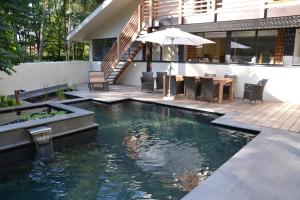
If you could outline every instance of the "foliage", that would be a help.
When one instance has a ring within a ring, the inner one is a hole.
[[[43,86],[44,94],[44,99],[47,100],[48,98],[48,85],[43,84],[45,85]]]
[[[14,66],[22,62],[31,61],[60,61],[72,59],[75,60],[88,60],[88,45],[83,43],[78,43],[74,42],[68,43],[66,40],[67,35],[75,27],[96,8],[104,1],[102,0],[16,0],[10,1],[4,0],[0,0],[0,70],[8,74],[14,73],[13,66]]]
[[[274,56],[270,53],[272,52],[267,51],[263,51],[261,54],[263,63],[265,63],[269,64],[271,60],[271,57]]]
[[[68,92],[76,91],[74,90],[76,90],[76,86],[74,85],[68,85],[68,90],[67,88]]]
[[[56,92],[56,95],[59,100],[64,100],[65,98],[64,90],[59,87]]]
[[[20,29],[19,25],[23,23],[23,11],[22,7],[26,1],[19,0],[11,1],[0,0],[0,70],[10,75],[13,71],[13,66],[17,65],[25,60],[25,52],[23,47],[18,41],[17,37],[17,33]],[[18,13],[19,16],[14,15]]]
[[[16,100],[6,96],[0,96],[0,107],[1,107],[17,106],[18,105],[16,101],[14,101]]]
[[[41,119],[49,117],[57,116],[66,114],[66,112],[64,111],[52,109],[50,111],[46,110],[36,113],[31,114],[27,112],[23,112],[20,116],[20,120],[22,121],[26,121],[33,120]]]

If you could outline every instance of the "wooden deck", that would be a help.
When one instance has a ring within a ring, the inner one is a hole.
[[[198,100],[186,99],[182,96],[178,96],[174,101],[166,102],[170,105],[180,106],[185,107],[198,109],[213,112],[224,113],[234,112],[235,114],[232,118],[233,121],[259,126],[290,131],[293,132],[300,132],[300,104],[293,104],[277,102],[265,101],[263,105],[261,102],[251,104],[245,100],[244,102],[240,99],[236,99],[233,101],[226,100],[222,103],[210,103]],[[116,85],[110,86],[110,91],[95,91],[89,92],[86,85],[81,85],[78,87],[79,91],[73,92],[71,93],[78,96],[106,102],[116,101],[129,98],[146,101],[162,103],[167,103],[162,100],[162,93],[158,92],[153,93],[141,92],[139,87]]]

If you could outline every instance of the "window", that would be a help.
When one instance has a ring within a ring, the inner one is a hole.
[[[186,46],[186,58],[185,60],[189,62],[200,62],[203,58],[203,46],[201,47],[190,46]],[[202,33],[196,33],[195,35],[202,37],[204,37],[204,34]]]
[[[255,48],[256,44],[255,35],[255,31],[235,31],[237,32],[233,32],[232,31],[230,47],[231,45],[231,63],[237,63],[244,64],[255,63]]]
[[[294,45],[295,43],[294,49],[293,64],[296,65],[300,65],[300,29],[298,29],[297,28],[295,37],[295,41]]]
[[[171,60],[175,62],[179,61],[178,60],[178,48],[177,46],[167,45],[169,46],[165,45],[167,46],[162,46],[162,61],[171,61]]]
[[[281,30],[268,30],[258,31],[257,38],[257,64],[282,64],[283,60],[284,37],[284,29],[279,29]]]
[[[159,44],[153,43],[152,46],[152,61],[161,61],[161,46]]]
[[[94,61],[99,61],[103,60],[104,57],[110,49],[115,41],[116,41],[116,38],[109,38],[105,39],[96,39],[92,40],[93,60]]]
[[[225,58],[226,40],[226,32],[209,32],[211,33],[206,33],[204,34],[204,38],[208,39],[215,42],[215,43],[203,45],[203,62],[208,63],[223,63],[225,62]]]
[[[187,54],[186,55],[186,60],[189,62],[194,62],[215,63],[224,63],[225,61],[226,38],[226,32],[210,32],[205,34],[201,33],[197,33],[198,36],[206,38],[215,42],[215,43],[210,44],[206,44],[202,46],[198,47],[192,46],[187,46],[186,49]]]

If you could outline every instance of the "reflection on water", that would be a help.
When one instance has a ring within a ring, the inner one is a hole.
[[[25,164],[13,170],[1,170],[0,195],[2,199],[99,199],[103,200],[154,199],[180,199],[189,191],[195,187],[233,155],[249,141],[253,138],[252,134],[245,133],[212,126],[209,122],[216,116],[149,104],[134,102],[126,102],[110,105],[85,102],[75,105],[79,107],[95,111],[95,121],[100,124],[99,135],[96,141],[83,145],[78,145],[55,153],[54,160],[48,163],[34,162]]]

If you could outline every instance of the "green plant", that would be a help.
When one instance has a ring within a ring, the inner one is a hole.
[[[77,90],[75,89],[77,88],[73,85],[68,85],[68,90],[69,92]]]
[[[44,90],[43,88],[44,92],[44,99],[47,100],[48,98],[48,85],[45,85],[44,83]]]
[[[271,52],[267,51],[263,51],[261,54],[263,63],[269,64],[273,55],[272,56]]]
[[[51,110],[49,114],[53,116],[62,115],[66,114],[66,112],[65,111],[61,111],[52,109]]]
[[[27,112],[23,112],[20,116],[20,120],[22,121],[26,121],[33,120],[42,119],[44,118],[57,116],[66,114],[66,112],[61,110],[50,109],[52,110],[48,111],[50,110],[45,110],[43,111],[31,114]]]
[[[56,92],[56,95],[59,100],[64,100],[65,99],[65,95],[63,90],[59,87]]]
[[[0,96],[0,107],[4,107],[13,106],[19,105],[18,104],[15,100],[16,99],[9,98],[11,97],[4,96]]]

